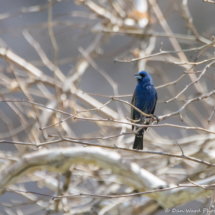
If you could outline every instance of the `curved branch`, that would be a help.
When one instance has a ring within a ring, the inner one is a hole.
[[[139,190],[145,190],[157,188],[162,186],[167,186],[166,182],[160,179],[149,172],[145,170],[140,168],[137,164],[122,160],[121,156],[117,153],[101,149],[95,148],[74,148],[61,148],[49,150],[44,150],[33,153],[27,154],[21,159],[2,172],[0,176],[0,186],[5,187],[16,182],[20,178],[24,175],[30,172],[37,170],[45,169],[49,171],[57,171],[61,173],[67,172],[70,168],[71,165],[80,163],[89,164],[94,164],[99,166],[105,169],[111,169],[114,174],[116,174],[121,182],[129,186],[131,186]]]
[[[141,168],[136,164],[123,160],[118,153],[108,151],[96,148],[75,148],[69,147],[67,148],[62,148],[38,151],[38,152],[28,154],[5,170],[0,174],[0,187],[5,188],[10,185],[17,182],[20,178],[27,174],[36,170],[40,170],[45,169],[49,171],[57,171],[61,173],[66,172],[70,169],[70,166],[82,163],[85,164],[93,164],[105,169],[110,169],[122,183],[135,188],[141,191],[157,189],[167,187],[167,183],[149,172]],[[205,197],[211,193],[211,190],[202,189],[198,186],[190,186],[178,188],[179,187],[171,185],[165,192],[146,192],[149,197],[156,200],[164,208],[172,207],[183,204],[195,199]],[[210,183],[214,180],[214,176],[198,182],[196,184],[202,185]],[[2,194],[4,190],[0,190],[0,194]]]

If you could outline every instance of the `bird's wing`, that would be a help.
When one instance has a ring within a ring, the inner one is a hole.
[[[155,114],[154,113],[156,107],[157,99],[157,93],[156,91],[155,98],[155,104],[151,114]]]
[[[132,106],[131,109],[131,119],[135,120],[135,110]],[[135,90],[132,98],[131,104],[135,106],[135,99],[136,101],[135,94]],[[132,124],[132,129],[133,131],[134,127]]]

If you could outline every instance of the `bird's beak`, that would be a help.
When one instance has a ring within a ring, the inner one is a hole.
[[[141,77],[138,73],[134,75],[135,78],[140,80],[141,79],[143,78]]]

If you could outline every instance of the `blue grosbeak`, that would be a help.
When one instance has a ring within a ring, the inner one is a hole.
[[[135,90],[133,96],[131,103],[143,112],[147,114],[154,114],[155,109],[157,100],[157,93],[151,76],[145,71],[142,71],[135,75],[135,79],[136,77],[138,82]],[[136,133],[134,142],[133,147],[133,149],[143,149],[143,139],[144,131],[148,128],[144,128],[142,129]],[[136,120],[141,120],[137,123],[143,124],[145,119],[146,119],[146,116],[142,115],[136,110],[132,107],[131,108],[131,119]],[[134,126],[132,126],[132,131],[134,128]]]

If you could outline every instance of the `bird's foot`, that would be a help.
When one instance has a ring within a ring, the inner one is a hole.
[[[152,120],[157,122],[155,123],[158,124],[160,120],[159,119],[156,115],[153,114],[152,116]]]

